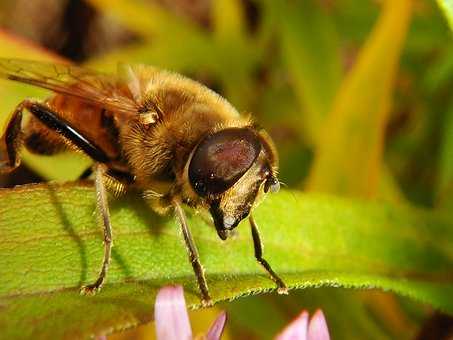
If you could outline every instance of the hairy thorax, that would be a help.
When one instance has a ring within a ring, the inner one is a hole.
[[[152,191],[164,195],[174,188],[179,183],[183,183],[184,167],[194,148],[204,136],[225,127],[244,126],[248,124],[248,120],[238,115],[227,102],[217,96],[213,98],[212,93],[206,95],[199,89],[192,90],[190,86],[175,88],[170,82],[153,88],[147,93],[143,103],[142,114],[155,114],[156,120],[147,124],[143,122],[139,115],[120,130],[126,156],[137,183],[142,189]]]

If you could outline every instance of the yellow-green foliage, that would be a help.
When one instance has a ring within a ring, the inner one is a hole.
[[[149,0],[88,0],[92,5],[139,37],[132,44],[88,60],[86,65],[104,71],[115,71],[117,62],[144,63],[184,73],[213,85],[242,112],[251,112],[275,139],[281,158],[281,178],[290,188],[267,199],[257,210],[256,218],[261,227],[266,257],[292,288],[328,286],[291,294],[289,300],[273,297],[243,299],[222,305],[231,310],[231,330],[268,338],[290,315],[283,311],[301,309],[305,304],[325,309],[333,338],[406,339],[413,337],[425,312],[435,307],[453,315],[453,218],[448,208],[453,205],[453,105],[451,90],[453,83],[453,51],[450,31],[435,2],[407,0],[367,1],[358,0],[328,1],[293,1],[255,0],[261,20],[253,32],[249,30],[244,3],[238,0],[212,1],[209,27],[204,27]],[[63,184],[77,178],[91,162],[80,155],[38,156],[24,152],[24,163],[43,177],[60,183],[0,190],[0,338],[66,338],[108,333],[149,321],[156,289],[166,283],[183,283],[191,306],[199,308],[195,280],[173,217],[158,218],[136,194],[111,202],[114,231],[113,263],[105,288],[95,298],[79,297],[77,288],[95,278],[102,255],[102,233],[93,215],[95,198],[92,186],[86,183]],[[255,262],[247,223],[238,227],[239,236],[225,243],[218,239],[212,227],[199,217],[189,217],[215,302],[271,291],[273,286]],[[0,126],[4,126],[15,104],[25,97],[45,98],[48,93],[27,86],[0,81]],[[0,33],[0,56],[56,61],[61,58],[4,33]],[[419,302],[415,304],[389,294],[385,296],[346,292],[335,287],[387,290]],[[437,0],[451,22],[453,8],[452,0]],[[264,327],[263,312],[277,316]]]

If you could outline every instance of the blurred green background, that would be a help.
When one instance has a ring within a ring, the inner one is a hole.
[[[450,94],[453,83],[453,43],[447,21],[434,0],[291,0],[158,0],[154,1],[98,0],[1,0],[0,5],[0,56],[51,60],[66,59],[105,71],[115,71],[117,62],[144,63],[180,72],[200,81],[224,96],[243,113],[251,113],[277,143],[281,163],[280,178],[288,187],[391,202],[396,205],[416,205],[438,210],[453,207],[453,101]],[[423,327],[453,328],[451,318],[433,313],[429,308],[384,293],[343,291],[323,288],[311,289],[285,297],[266,296],[244,299],[222,306],[230,311],[228,338],[270,338],[303,308],[327,310],[328,322],[335,339],[408,339],[417,337]],[[68,180],[77,178],[89,163],[83,158],[64,155],[42,162],[41,158],[27,154],[19,172],[0,178],[2,187],[51,179]],[[23,96],[43,96],[42,91],[2,82],[0,86],[1,109],[9,112]],[[192,316],[205,328],[213,312],[198,312]],[[123,337],[148,338],[152,332],[141,329]],[[0,123],[5,124],[7,117],[2,111]]]

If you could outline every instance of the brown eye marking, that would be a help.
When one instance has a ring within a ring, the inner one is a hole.
[[[233,185],[253,164],[261,150],[261,144],[259,139],[253,131],[247,128],[229,128],[208,136],[198,145],[190,162],[189,169],[189,180],[194,190],[201,196],[221,193]]]

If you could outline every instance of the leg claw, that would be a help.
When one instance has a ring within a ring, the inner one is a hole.
[[[94,285],[88,285],[81,287],[80,292],[81,295],[89,296],[93,296],[94,295],[99,291],[101,287],[97,285],[93,284]]]
[[[278,287],[277,291],[278,293],[279,294],[284,295],[288,295],[288,289],[285,285],[284,287]]]
[[[201,303],[203,307],[212,307],[213,305],[213,303],[210,297],[206,298],[202,298]]]

